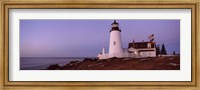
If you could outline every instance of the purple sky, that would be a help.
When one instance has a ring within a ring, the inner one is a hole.
[[[113,20],[20,20],[20,56],[23,57],[96,57],[99,52],[100,54],[102,47],[106,47],[106,52],[108,52],[109,42],[109,33]],[[133,41],[133,38],[136,42],[145,41],[149,41],[148,38],[149,35],[154,34],[156,43],[160,45],[164,43],[167,51],[169,54],[175,51],[178,53],[180,52],[180,20],[117,20],[122,31],[121,33],[122,37],[123,47],[126,48],[128,47],[128,43]]]

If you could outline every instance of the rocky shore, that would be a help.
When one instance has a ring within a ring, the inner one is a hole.
[[[59,64],[49,65],[51,66],[47,67],[47,70],[180,70],[180,56],[161,56],[159,57],[138,58],[113,58],[102,60],[87,58],[86,58],[82,61],[72,61],[62,66],[57,65]]]

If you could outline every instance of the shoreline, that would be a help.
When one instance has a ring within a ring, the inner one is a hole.
[[[20,60],[20,70],[44,70],[49,66],[55,64],[59,64],[61,66],[66,64],[67,63],[68,63],[73,60],[74,61],[80,61],[84,60],[85,57],[21,57]],[[89,58],[93,58],[95,57],[91,57]]]
[[[58,64],[54,64],[47,67],[46,70],[180,70],[180,56],[178,55],[174,56],[163,56],[155,57],[137,58],[112,58],[108,59],[100,60],[96,58],[92,59],[93,58],[84,58],[84,60],[80,61],[70,61],[70,62],[63,65],[64,66],[59,66]]]

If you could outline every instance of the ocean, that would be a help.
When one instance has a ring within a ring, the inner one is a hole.
[[[20,70],[42,70],[46,69],[49,65],[55,64],[59,64],[57,65],[62,66],[70,62],[71,61],[80,61],[84,60],[85,57],[21,57],[20,60]]]

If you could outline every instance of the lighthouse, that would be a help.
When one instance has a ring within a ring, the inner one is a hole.
[[[115,19],[114,21],[111,25],[112,27],[110,31],[110,36],[109,51],[109,55],[110,59],[112,57],[123,57],[122,53],[123,54],[122,40],[121,37],[121,30],[119,28],[119,23],[115,22],[117,21]]]

